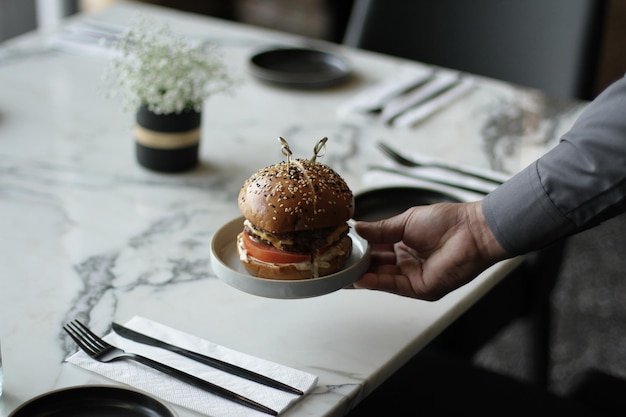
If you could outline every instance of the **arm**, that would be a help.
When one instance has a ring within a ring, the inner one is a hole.
[[[490,194],[484,199],[483,210],[486,218],[498,241],[512,254],[523,254],[540,248],[558,239],[594,226],[626,209],[626,78],[622,78],[608,88],[586,108],[569,132],[564,135],[558,145],[524,170]]]
[[[559,145],[490,194],[481,202],[451,204],[438,204],[414,207],[399,215],[379,222],[357,222],[355,230],[373,245],[371,268],[355,283],[355,287],[375,289],[427,300],[435,300],[470,281],[492,264],[517,254],[523,254],[542,247],[560,238],[583,230],[626,210],[626,78],[615,83],[589,105],[568,133],[564,135]]]

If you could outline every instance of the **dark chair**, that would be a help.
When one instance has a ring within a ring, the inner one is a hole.
[[[547,388],[550,382],[551,363],[550,359],[552,316],[551,312],[552,293],[557,281],[566,240],[561,240],[539,251],[528,254],[524,262],[471,307],[450,326],[430,343],[429,348],[470,361],[476,356],[477,352],[493,339],[508,326],[517,320],[524,319],[529,327],[528,338],[520,341],[527,344],[526,349],[531,356],[529,374],[532,383],[537,386]]]
[[[568,392],[566,397],[575,401],[580,404],[584,404],[586,407],[595,409],[607,416],[615,417],[622,416],[626,413],[626,397],[623,396],[626,391],[626,380],[618,376],[596,369],[589,369],[577,376],[572,388]]]
[[[342,43],[352,46],[407,58],[422,62],[495,78],[542,90],[552,95],[568,98],[591,99],[593,95],[604,23],[605,0],[410,0],[356,0]]]

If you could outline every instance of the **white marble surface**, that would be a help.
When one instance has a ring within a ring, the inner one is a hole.
[[[365,290],[342,290],[320,297],[297,300],[276,300],[252,296],[229,287],[214,275],[208,258],[212,234],[225,222],[239,215],[235,198],[242,183],[251,173],[282,158],[276,138],[281,135],[290,142],[295,155],[308,156],[318,138],[330,137],[324,161],[342,174],[356,193],[369,187],[364,178],[368,165],[383,158],[374,143],[382,138],[398,148],[481,167],[513,173],[545,151],[568,129],[582,107],[498,82],[477,78],[475,90],[419,126],[408,129],[393,129],[374,122],[339,118],[336,110],[359,91],[413,63],[380,55],[333,47],[349,59],[357,74],[347,84],[327,90],[309,91],[286,90],[258,83],[246,74],[247,59],[261,47],[308,44],[307,39],[141,5],[121,5],[93,18],[125,25],[140,10],[172,23],[177,31],[216,42],[239,84],[233,95],[216,96],[205,103],[200,166],[189,173],[170,175],[152,173],[136,165],[131,134],[133,116],[120,111],[118,103],[104,98],[100,79],[107,55],[49,50],[49,34],[30,34],[10,42],[11,51],[27,51],[18,58],[0,60],[0,336],[4,366],[4,393],[0,400],[0,416],[5,416],[26,399],[58,387],[111,381],[62,361],[76,346],[62,333],[61,324],[72,318],[81,318],[100,333],[108,331],[111,321],[124,322],[137,314],[228,347],[318,375],[318,388],[284,415],[315,416],[340,416],[371,391],[510,271],[519,260],[499,263],[470,284],[433,304]],[[197,415],[185,409],[176,408],[181,416]]]

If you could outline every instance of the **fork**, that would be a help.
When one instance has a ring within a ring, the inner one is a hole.
[[[63,326],[63,328],[68,334],[86,354],[97,361],[106,363],[121,360],[132,360],[143,364],[199,388],[224,398],[248,407],[274,416],[278,416],[278,412],[255,401],[229,390],[197,377],[148,358],[134,353],[127,352],[108,343],[99,337],[78,320],[75,320]]]
[[[399,164],[408,167],[432,167],[439,168],[476,178],[496,184],[501,184],[507,180],[503,173],[501,178],[496,178],[497,173],[493,176],[485,175],[443,162],[434,161],[428,162],[420,162],[408,158],[393,149],[383,142],[378,142],[377,147],[384,153]]]

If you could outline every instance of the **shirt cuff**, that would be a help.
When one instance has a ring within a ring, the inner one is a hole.
[[[492,192],[483,199],[482,206],[483,213],[494,235],[502,247],[513,256],[524,254],[544,247],[567,234],[574,225],[561,213],[551,200],[542,185],[538,170],[538,161],[529,166]]]

